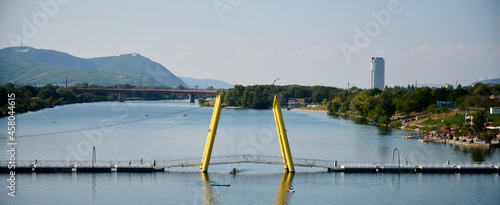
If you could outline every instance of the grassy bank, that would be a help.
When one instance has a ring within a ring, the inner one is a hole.
[[[497,127],[495,126],[500,126],[500,114],[488,114],[486,115],[490,123],[490,125],[494,126]]]
[[[298,108],[296,109],[304,110],[319,111],[327,111],[327,106],[325,105],[318,105],[310,107],[304,107]]]
[[[424,125],[437,125],[454,124],[463,123],[464,121],[464,115],[460,114],[461,115],[456,114],[458,115],[449,116],[451,117],[436,118],[436,120],[432,119],[428,119],[422,122],[421,124]]]

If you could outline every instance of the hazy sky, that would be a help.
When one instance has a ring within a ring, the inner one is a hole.
[[[500,0],[467,1],[457,0],[440,1],[408,0],[352,1],[242,0],[138,1],[118,0],[114,1],[90,0],[83,1],[71,0],[0,0],[0,48],[18,45],[18,38],[24,27],[24,45],[37,48],[58,50],[80,57],[87,58],[118,55],[128,53],[138,53],[160,63],[178,76],[218,79],[233,84],[271,84],[274,79],[280,78],[277,84],[323,85],[345,87],[348,83],[363,88],[370,87],[370,62],[372,56],[385,58],[386,86],[413,84],[417,79],[419,84],[440,83],[452,83],[453,79],[468,80],[461,84],[469,84],[475,81],[500,77]]]

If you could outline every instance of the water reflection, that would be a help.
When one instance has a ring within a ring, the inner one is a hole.
[[[395,190],[399,191],[400,189],[400,183],[401,173],[396,173],[398,174],[394,174],[391,176],[392,186],[393,190]]]
[[[356,117],[352,117],[352,116],[350,117],[344,117],[345,119],[349,119],[354,120],[352,121],[356,124],[367,124],[369,123],[368,119],[364,118]]]
[[[378,129],[378,135],[383,136],[392,136],[393,131],[394,130],[390,128],[385,126],[376,126]]]
[[[205,197],[205,203],[203,204],[219,204],[219,203],[216,198],[215,193],[213,189],[210,184],[211,184],[208,173],[203,173],[203,172],[201,173],[202,179],[202,187],[203,193]]]
[[[290,196],[292,193],[289,192],[289,189],[292,184],[292,183],[295,173],[288,173],[286,170],[283,174],[280,184],[279,188],[276,194],[276,199],[274,204],[287,204]]]
[[[497,150],[497,149],[493,147],[491,148],[477,148],[469,147],[458,145],[453,145],[452,151],[462,153],[465,155],[470,155],[472,159],[472,161],[477,162],[482,162],[486,161],[487,158],[492,158]]]
[[[95,201],[96,189],[96,174],[94,173],[92,173],[92,197]]]

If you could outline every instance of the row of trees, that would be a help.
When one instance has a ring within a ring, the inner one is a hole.
[[[226,105],[260,109],[266,109],[272,106],[273,95],[277,95],[282,99],[281,102],[286,102],[286,99],[293,98],[304,98],[306,103],[319,103],[326,104],[328,110],[332,113],[349,113],[367,117],[376,122],[381,122],[385,124],[390,122],[390,118],[394,113],[409,114],[426,110],[430,107],[434,107],[437,101],[453,101],[457,102],[458,108],[464,110],[472,109],[480,107],[487,108],[495,106],[500,106],[499,102],[489,98],[490,95],[500,93],[500,85],[493,86],[484,84],[478,84],[473,87],[465,88],[458,86],[457,89],[437,88],[421,87],[423,88],[416,88],[412,86],[404,87],[398,86],[382,90],[378,89],[361,89],[354,87],[348,90],[333,87],[317,86],[305,86],[295,85],[283,86],[261,85],[247,86],[237,85],[232,89],[227,90],[224,94],[224,102]]]
[[[224,104],[231,106],[235,106],[258,109],[267,109],[272,106],[272,103],[274,95],[278,95],[282,99],[281,102],[286,103],[286,100],[290,98],[304,98],[306,103],[322,103],[326,104],[329,99],[334,99],[342,90],[334,87],[318,86],[306,86],[292,85],[284,86],[262,85],[245,86],[239,85],[235,85],[235,87],[224,92]]]
[[[459,109],[466,110],[481,107],[487,108],[495,106],[500,106],[499,102],[489,98],[490,95],[500,93],[500,85],[493,86],[481,84],[470,88],[465,88],[460,87],[456,89],[436,88],[432,89],[428,87],[418,88],[410,90],[399,87],[387,88],[382,91],[375,89],[364,90],[357,92],[351,92],[345,100],[341,99],[333,99],[331,105],[341,103],[342,105],[338,111],[343,112],[354,111],[363,116],[369,116],[375,114],[381,114],[391,116],[396,111],[403,114],[407,114],[424,111],[432,105],[435,105],[437,101],[456,101]],[[333,112],[337,111],[336,107],[330,108]]]
[[[421,88],[407,87],[393,87],[382,90],[376,89],[360,89],[355,87],[348,89],[350,90],[324,86],[308,86],[292,85],[284,86],[262,85],[245,86],[239,85],[224,92],[223,101],[225,105],[259,109],[267,109],[271,107],[274,95],[278,95],[283,104],[290,98],[304,98],[306,103],[320,103],[326,105],[328,110],[333,113],[349,113],[367,117],[377,122],[389,122],[389,118],[396,112],[406,114],[423,111],[436,104],[436,101],[456,101],[459,109],[466,110],[481,107],[487,108],[500,105],[498,101],[489,98],[491,94],[498,95],[500,91],[500,85],[493,86],[484,84],[478,84],[470,88],[463,88],[459,85],[457,89],[435,88],[425,87]],[[43,87],[23,86],[17,87],[10,83],[0,88],[0,110],[3,117],[6,113],[7,94],[15,92],[16,96],[16,113],[41,109],[49,105],[103,101],[119,99],[117,93],[78,93],[75,88],[139,88],[174,89],[169,87],[153,87],[146,85],[124,85],[100,86],[83,83],[67,87],[54,86],[50,84]],[[139,94],[137,98],[148,100],[180,99],[188,97],[186,95],[170,94],[149,94],[145,95]]]
[[[174,89],[166,86],[161,87],[157,86],[153,87],[146,85],[129,85],[129,84],[105,86],[90,85],[87,83],[76,84],[72,86],[64,87],[56,86],[49,84],[43,87],[36,87],[27,85],[20,87],[15,87],[13,83],[9,83],[4,86],[0,87],[0,117],[6,116],[8,111],[7,98],[8,94],[15,93],[16,98],[15,113],[21,113],[39,110],[47,107],[75,103],[95,102],[104,101],[113,101],[118,100],[118,93],[80,93],[75,89],[79,88],[135,88],[148,89],[152,88],[159,89]],[[179,94],[130,94],[129,97],[134,97],[139,99],[152,100],[181,99],[187,98],[187,95]]]
[[[112,100],[116,99],[116,96],[112,94],[102,93],[95,94],[89,93],[78,93],[75,86],[72,86],[65,88],[49,84],[43,87],[34,87],[28,85],[16,88],[11,82],[5,86],[0,87],[0,112],[1,116],[5,116],[7,112],[7,95],[10,93],[14,93],[16,97],[16,102],[15,109],[16,113],[21,113],[29,111],[34,111],[42,109],[48,106],[60,105],[64,104],[90,102]]]

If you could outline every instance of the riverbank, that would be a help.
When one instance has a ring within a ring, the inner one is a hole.
[[[459,145],[463,146],[479,148],[485,148],[500,147],[500,135],[497,135],[497,137],[489,143],[484,142],[486,141],[468,139],[467,137],[461,136],[457,138],[450,139],[442,136],[438,137],[437,136],[431,137],[416,137],[421,142],[426,142],[439,143]],[[421,128],[434,127],[436,125],[422,125],[405,123],[405,125],[399,127],[395,127],[389,126],[391,128],[404,130],[417,132],[422,133],[429,133],[429,131]],[[369,123],[369,118],[360,116],[353,115],[349,115],[349,117],[361,118],[366,119]],[[381,124],[376,123],[372,125],[381,126],[386,126]]]
[[[293,108],[295,109],[290,109],[290,111],[299,111],[314,112],[321,112],[328,113],[328,110],[324,110],[318,109],[319,110],[314,109],[298,108]]]
[[[436,128],[436,125],[428,125],[430,124],[423,125],[419,124],[431,118],[431,116],[424,112],[421,113],[419,113],[420,116],[424,115],[425,117],[416,121],[409,122],[405,122],[401,127],[396,124],[402,125],[401,120],[402,119],[412,118],[408,116],[394,116],[390,118],[393,119],[391,123],[387,125],[371,122],[368,117],[358,116],[354,113],[350,113],[348,117],[352,117],[366,119],[368,125],[384,126],[398,129],[418,132],[425,133],[430,133],[429,127]],[[496,147],[500,147],[500,142],[497,140],[493,140],[489,143],[485,143],[484,141],[478,141],[468,140],[463,137],[458,140],[443,138],[445,137],[427,137],[427,139],[417,137],[422,142],[426,142],[441,143],[459,145],[471,147],[485,148]],[[328,111],[324,105],[316,105],[316,106],[288,109],[291,111],[314,112],[319,112],[328,113]],[[437,117],[444,117],[445,121],[449,115],[444,114],[442,115],[436,115],[436,120],[443,120]],[[242,107],[234,106],[226,106],[223,108],[234,109],[242,109]],[[208,106],[214,106],[209,103],[215,102],[213,101],[207,102]],[[454,116],[453,114],[450,116]]]
[[[442,137],[434,136],[430,136],[419,139],[419,142],[426,142],[439,143],[450,144],[466,146],[479,148],[483,148],[500,147],[500,139],[496,138],[497,139],[492,140],[488,143],[484,141],[480,140],[469,139],[464,137],[455,138],[451,139]]]

